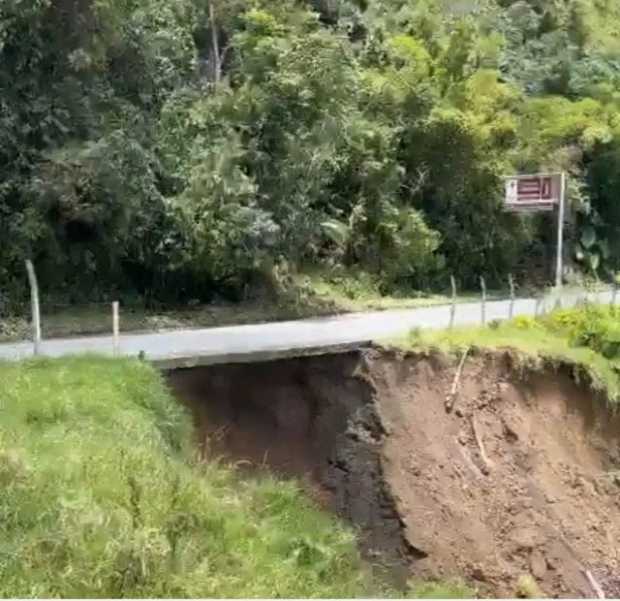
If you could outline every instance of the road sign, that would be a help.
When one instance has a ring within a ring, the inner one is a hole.
[[[523,175],[506,177],[506,207],[508,211],[522,212],[552,211],[560,203],[562,191],[562,174],[541,174],[537,175]]]
[[[565,206],[566,178],[565,173],[552,174],[520,175],[506,177],[506,192],[505,205],[507,210],[513,212],[534,212],[553,211],[557,206],[558,214],[557,250],[556,261],[556,288],[560,291],[563,281],[563,249]]]

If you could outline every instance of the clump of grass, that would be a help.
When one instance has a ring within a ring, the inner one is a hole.
[[[612,307],[588,306],[580,309],[560,310],[539,318],[519,317],[507,322],[494,323],[493,327],[463,328],[441,331],[416,331],[395,343],[406,348],[424,348],[433,347],[448,352],[473,347],[494,349],[510,347],[531,356],[566,361],[585,367],[595,388],[603,392],[612,405],[617,405],[620,400],[620,309]]]
[[[187,415],[170,397],[156,371],[142,362],[89,357],[0,364],[0,515],[2,530],[0,545],[0,597],[346,597],[394,594],[375,583],[361,562],[352,533],[329,516],[316,510],[294,484],[267,479],[243,483],[223,467],[195,463],[189,448],[190,425]]]
[[[477,591],[460,580],[452,580],[443,582],[416,582],[414,581],[410,583],[408,597],[418,599],[471,599],[477,597]]]
[[[535,579],[530,574],[525,574],[520,577],[517,583],[516,592],[516,598],[539,599],[544,598],[545,596],[538,585]]]

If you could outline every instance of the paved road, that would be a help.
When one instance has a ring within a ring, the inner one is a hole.
[[[447,305],[424,308],[362,313],[285,322],[203,329],[181,330],[153,333],[128,334],[121,337],[121,353],[133,357],[143,351],[147,359],[168,367],[199,364],[208,364],[239,361],[255,361],[282,356],[302,355],[313,350],[378,340],[395,336],[414,328],[445,328],[449,323],[450,310]],[[112,354],[111,336],[48,340],[43,342],[42,353],[47,356],[56,357],[80,353],[95,353]],[[464,303],[456,306],[456,325],[480,324],[481,319],[481,307],[479,303]],[[0,359],[13,360],[32,356],[32,344],[28,342],[0,345]],[[509,301],[487,302],[486,311],[487,321],[508,317]],[[514,315],[534,315],[537,307],[536,299],[520,299],[515,302]],[[612,292],[603,292],[589,296],[592,302],[611,302]],[[573,305],[579,300],[577,295],[564,295],[562,300],[564,307]],[[548,298],[545,303],[549,309],[554,301]]]

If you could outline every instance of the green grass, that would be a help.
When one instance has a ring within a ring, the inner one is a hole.
[[[477,594],[476,590],[459,580],[454,580],[443,582],[411,582],[408,597],[412,598],[427,599],[468,599],[475,598]]]
[[[308,297],[336,307],[343,312],[353,312],[373,310],[382,310],[423,307],[449,303],[451,298],[445,294],[418,292],[411,290],[405,290],[388,293],[382,289],[379,278],[363,271],[357,270],[340,271],[336,273],[316,269],[306,271],[296,276],[295,281],[298,289],[306,291]],[[459,302],[466,302],[480,297],[474,294],[459,295]]]
[[[461,353],[468,348],[484,348],[489,349],[512,348],[530,357],[541,357],[546,359],[567,361],[584,367],[590,375],[595,389],[603,392],[611,404],[620,403],[620,337],[616,346],[609,347],[609,340],[616,341],[620,324],[620,309],[590,306],[584,309],[562,310],[537,319],[526,317],[519,317],[507,322],[491,324],[487,327],[459,328],[449,331],[413,331],[403,338],[393,341],[396,345],[410,349],[438,348],[443,351]]]
[[[312,506],[295,484],[269,479],[242,481],[222,466],[201,464],[193,459],[189,418],[170,396],[153,368],[137,361],[85,357],[62,360],[43,360],[0,365],[0,597],[343,597],[393,595],[375,579],[359,558],[354,533]]]

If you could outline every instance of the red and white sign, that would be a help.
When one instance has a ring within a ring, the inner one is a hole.
[[[517,211],[546,211],[553,210],[554,206],[560,203],[562,192],[562,174],[552,174],[550,175],[527,175],[510,177],[506,178],[506,205],[508,210]]]

